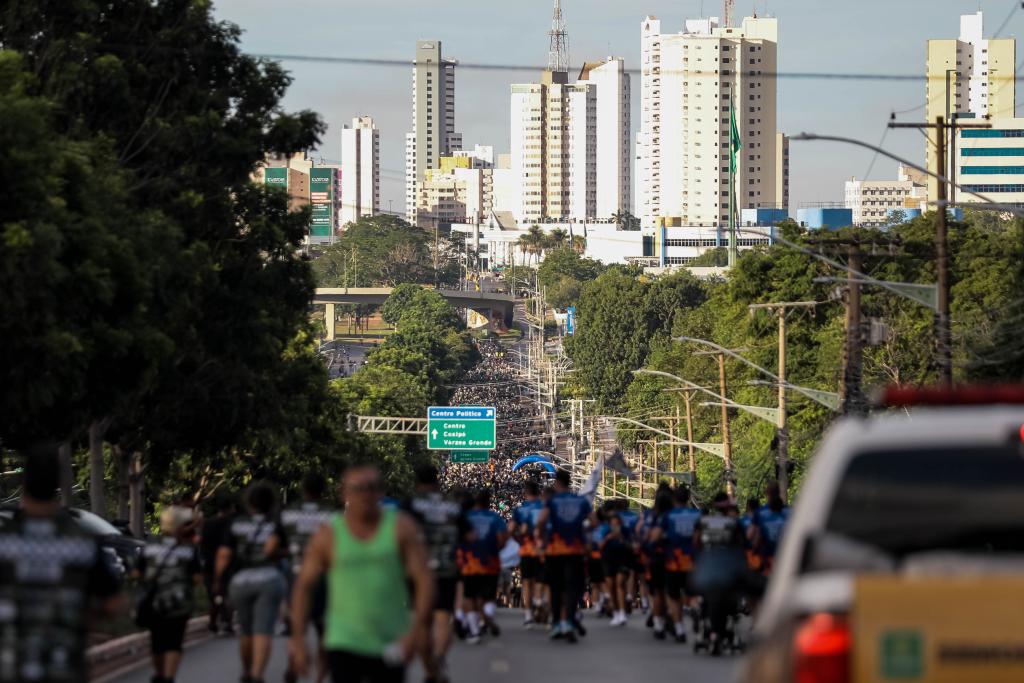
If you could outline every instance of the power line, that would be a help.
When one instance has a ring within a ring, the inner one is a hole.
[[[783,79],[822,80],[910,81],[927,81],[927,75],[902,73],[874,73],[798,72],[748,70],[735,73],[748,78],[754,76]],[[399,59],[292,54],[250,53],[252,57],[270,60],[342,64],[364,66],[392,68],[407,68],[415,66],[415,62],[404,59]],[[535,65],[488,63],[460,63],[456,67],[461,71],[489,71],[532,72],[542,71],[543,67]],[[724,74],[718,70],[709,71],[684,69],[668,69],[662,68],[660,74],[677,73],[693,76],[719,77]],[[627,67],[626,72],[635,75],[642,75],[641,69]],[[1024,80],[1024,76],[1017,79]]]
[[[1013,0],[1011,9],[1009,13],[993,36],[993,39],[998,39],[1001,34],[1015,14],[1024,4],[1018,0]]]

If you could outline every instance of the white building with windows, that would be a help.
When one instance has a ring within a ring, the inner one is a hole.
[[[596,88],[596,204],[594,217],[601,219],[609,218],[617,213],[631,211],[631,101],[630,78],[622,58],[608,57],[605,61],[585,64],[578,78],[579,83],[593,83]]]
[[[423,180],[427,169],[437,168],[439,157],[449,155],[462,148],[462,135],[455,131],[455,70],[457,62],[443,58],[441,41],[422,40],[417,42],[413,76],[413,131],[406,135],[406,206],[407,220],[415,225],[418,202],[417,183]]]
[[[511,85],[511,171],[517,185],[517,201],[512,210],[518,222],[528,222],[548,219],[581,221],[594,218],[597,210],[596,178],[597,174],[597,89],[595,84],[584,82],[569,85],[567,72],[545,70],[540,83]]]
[[[859,180],[852,178],[845,183],[845,208],[852,209],[852,220],[854,225],[864,227],[882,227],[888,225],[893,211],[914,209],[919,211],[926,200],[927,191],[925,175],[901,164],[898,170],[897,180]]]
[[[375,126],[372,118],[367,116],[353,118],[351,125],[346,125],[341,132],[341,207],[339,213],[339,224],[343,226],[356,221],[361,217],[374,215],[380,211],[380,164],[379,131]]]
[[[989,39],[984,36],[984,15],[980,10],[974,14],[960,16],[960,35],[955,39],[934,39],[927,42],[926,120],[933,123],[938,116],[963,119],[995,119],[1012,120],[1015,115],[1015,83],[1016,61],[1015,38]],[[925,148],[928,169],[935,173],[937,165],[936,151],[937,131],[929,128],[926,132],[928,139]],[[949,153],[947,157],[947,176],[957,183],[971,183],[978,179],[960,178],[958,154]],[[935,178],[928,178],[928,198],[935,201],[938,196],[938,183]],[[956,191],[951,189],[951,199],[960,199]],[[963,201],[974,201],[965,194]],[[1016,128],[1003,126],[1002,130],[1012,130]],[[993,197],[997,202],[1007,198]],[[984,182],[979,184],[1005,184]],[[947,132],[947,141],[952,141]]]
[[[721,26],[717,18],[686,21],[682,33],[663,33],[661,21],[649,15],[641,24],[641,118],[636,150],[636,212],[645,227],[657,224],[716,226],[728,223],[730,112],[734,108],[742,146],[735,180],[737,209],[778,208],[784,201],[784,185],[775,178],[784,165],[778,161],[776,72],[777,68],[778,19],[746,17],[739,28]]]

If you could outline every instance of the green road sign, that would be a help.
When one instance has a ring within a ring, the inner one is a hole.
[[[481,451],[488,451],[496,448],[496,410],[492,407],[429,407],[427,413],[427,433],[428,449],[433,450]]]
[[[450,462],[454,464],[489,463],[490,456],[489,451],[451,451]]]

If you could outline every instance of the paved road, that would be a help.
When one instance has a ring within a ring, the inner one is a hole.
[[[500,638],[486,640],[476,647],[457,642],[450,658],[450,670],[453,683],[478,683],[485,680],[494,683],[621,683],[635,681],[646,683],[730,683],[739,661],[732,658],[713,659],[706,655],[694,655],[690,646],[654,641],[637,615],[625,629],[611,629],[605,620],[588,619],[589,635],[576,645],[548,641],[546,632],[524,631],[520,626],[520,612],[503,611],[498,618],[505,631]],[[197,645],[186,652],[177,680],[188,683],[223,683],[239,679],[235,639],[216,639]],[[279,638],[266,680],[270,682],[282,681],[284,663],[285,641]],[[114,679],[114,683],[148,683],[150,674],[148,667]],[[408,678],[409,683],[420,683],[423,675],[416,669]]]

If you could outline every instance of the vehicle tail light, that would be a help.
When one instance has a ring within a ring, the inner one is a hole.
[[[989,385],[920,388],[910,387],[887,387],[881,397],[880,404],[890,407],[984,405],[1004,404],[1009,405],[1024,405],[1024,385],[1017,384]]]
[[[799,625],[796,631],[794,643],[794,683],[848,683],[851,679],[851,637],[849,625],[845,616],[822,613],[813,615]]]

